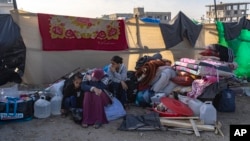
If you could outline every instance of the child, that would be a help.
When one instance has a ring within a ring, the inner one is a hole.
[[[127,77],[127,69],[125,65],[123,63],[123,58],[122,58],[119,56],[113,56],[111,59],[111,63],[108,67],[108,71],[107,73],[111,82],[111,88],[110,88],[113,93],[122,104],[124,107],[125,109],[125,104],[127,104],[127,92],[128,87],[126,83]]]
[[[80,72],[77,72],[71,77],[67,80],[65,80],[63,88],[63,96],[61,109],[61,113],[62,117],[66,117],[71,109],[73,108],[77,108],[82,107],[83,96],[80,88],[83,76],[82,75]]]

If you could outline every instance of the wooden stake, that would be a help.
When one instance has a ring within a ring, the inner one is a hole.
[[[193,119],[189,119],[193,129],[196,136],[200,136],[200,134],[195,123]]]
[[[216,127],[215,132],[217,135],[218,131],[223,138],[224,136],[224,135],[222,131],[221,130],[222,125],[221,122],[217,121],[215,123],[215,129]]]
[[[192,127],[191,123],[187,123],[179,120],[174,120],[164,119],[160,118],[160,121],[162,125],[170,126],[175,127],[188,128],[192,128]],[[204,125],[196,124],[197,128],[198,129],[206,131],[215,131],[215,127],[212,125]]]
[[[197,119],[198,121],[199,117],[161,117],[159,118],[166,119]]]

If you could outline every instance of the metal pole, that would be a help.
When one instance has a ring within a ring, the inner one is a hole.
[[[217,15],[217,11],[216,0],[214,0],[215,13],[215,21],[217,21],[218,20]]]

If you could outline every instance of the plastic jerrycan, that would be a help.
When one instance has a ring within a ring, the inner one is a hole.
[[[193,111],[195,116],[200,116],[200,107],[202,106],[203,102],[197,99],[193,98],[192,98],[188,100],[188,105],[192,110]]]
[[[57,92],[52,98],[50,102],[51,102],[51,114],[54,115],[60,115],[61,114],[60,110],[61,110],[62,96],[60,96]]]
[[[39,99],[35,102],[34,107],[34,116],[38,118],[46,118],[50,116],[51,114],[51,109],[50,102],[46,100],[45,96],[43,95],[41,95]]]
[[[211,125],[215,124],[215,123],[217,119],[217,112],[215,108],[212,103],[212,101],[206,101],[201,105],[200,110],[200,119],[204,121],[204,124],[211,124]]]

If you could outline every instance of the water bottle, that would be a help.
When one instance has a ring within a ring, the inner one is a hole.
[[[208,124],[212,125],[215,124],[215,123],[217,119],[217,112],[215,108],[212,103],[212,101],[206,101],[201,105],[200,110],[200,119],[204,121],[204,124]]]
[[[62,96],[60,96],[57,92],[52,98],[50,102],[51,102],[51,114],[54,115],[59,115],[62,113],[60,112],[61,108]]]

